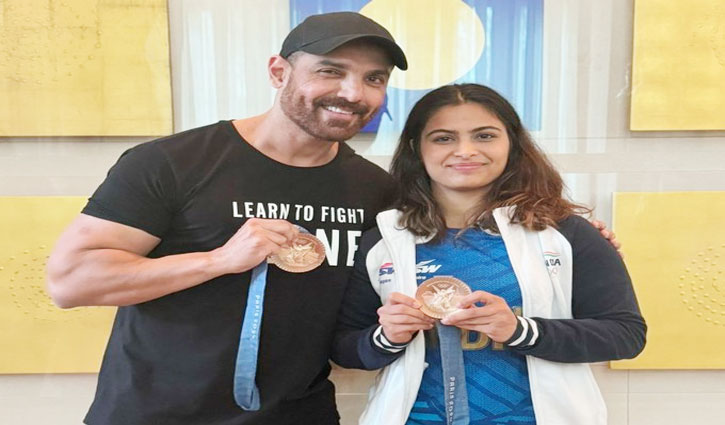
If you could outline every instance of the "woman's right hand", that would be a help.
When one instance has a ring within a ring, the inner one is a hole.
[[[401,344],[409,342],[413,337],[415,333],[421,330],[430,330],[434,325],[435,320],[427,316],[420,311],[421,304],[415,299],[398,292],[392,292],[385,304],[377,310],[380,325],[382,325],[382,331],[386,339],[392,343]]]

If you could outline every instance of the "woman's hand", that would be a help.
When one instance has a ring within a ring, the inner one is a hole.
[[[392,343],[401,344],[409,342],[412,338],[414,334],[420,330],[426,330],[431,329],[434,325],[434,320],[425,315],[419,310],[421,306],[415,299],[398,292],[393,292],[384,305],[377,310],[379,317],[379,322],[382,326],[382,330],[386,339]]]
[[[491,340],[501,343],[506,341],[512,337],[516,329],[518,321],[512,310],[503,298],[484,291],[479,290],[463,298],[459,304],[460,310],[450,314],[442,319],[443,324],[479,332],[488,336]],[[481,303],[484,305],[479,307],[476,303]]]

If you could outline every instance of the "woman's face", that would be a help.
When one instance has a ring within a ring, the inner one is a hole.
[[[421,134],[421,153],[425,169],[430,177],[434,197],[447,196],[468,193],[480,195],[488,191],[491,185],[503,172],[506,166],[510,148],[510,143],[505,126],[496,116],[478,103],[464,103],[459,105],[452,105],[441,108],[429,119]]]

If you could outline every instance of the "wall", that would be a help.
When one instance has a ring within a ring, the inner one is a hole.
[[[595,216],[611,223],[611,192],[618,191],[725,190],[725,132],[701,132],[633,133],[628,130],[633,0],[614,0],[606,2],[595,0],[548,0],[546,4],[544,121],[543,130],[534,135],[564,175],[574,199],[595,206]],[[609,425],[660,425],[721,424],[725,415],[725,371],[613,371],[603,363],[592,366],[609,408]],[[0,195],[86,195],[91,193],[121,152],[145,139],[121,138],[101,141],[92,139],[30,139],[0,139]],[[79,424],[93,396],[96,375],[0,375],[0,422],[9,425],[43,424],[48,423],[63,425]],[[344,424],[352,424],[362,408],[372,373],[336,369],[333,374]],[[186,88],[175,72],[174,85],[177,130],[187,118],[179,116],[183,109],[178,93]],[[371,137],[356,138],[351,144],[362,153],[371,142]],[[371,156],[371,160],[387,168],[388,156]],[[180,44],[172,23],[172,50]],[[175,70],[180,59],[175,52],[171,68]],[[172,20],[180,9],[172,8]],[[220,109],[218,117],[225,118],[225,111]]]

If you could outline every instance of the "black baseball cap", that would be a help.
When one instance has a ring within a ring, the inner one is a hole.
[[[312,54],[323,55],[348,42],[359,39],[367,39],[383,48],[389,55],[396,66],[402,70],[407,70],[407,61],[403,50],[398,46],[390,33],[378,23],[356,12],[336,12],[310,16],[292,30],[285,39],[279,55],[285,58],[297,51],[301,51]]]

